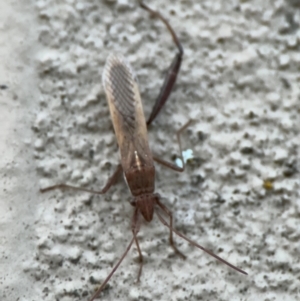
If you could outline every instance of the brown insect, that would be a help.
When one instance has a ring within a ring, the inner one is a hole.
[[[121,162],[114,173],[105,186],[101,191],[95,191],[88,189],[76,187],[64,184],[55,185],[41,190],[43,192],[59,188],[67,188],[99,194],[104,194],[114,184],[122,171],[132,195],[132,199],[131,203],[135,208],[132,220],[132,229],[133,237],[122,256],[107,277],[103,283],[95,293],[90,300],[91,301],[97,298],[121,263],[129,251],[133,243],[135,242],[139,255],[140,265],[138,275],[138,282],[141,275],[143,263],[143,258],[137,237],[140,227],[140,216],[142,215],[147,222],[151,221],[155,212],[162,223],[169,228],[170,232],[169,237],[170,244],[176,253],[183,258],[186,258],[176,247],[173,241],[173,232],[187,241],[194,246],[202,250],[237,271],[243,274],[247,273],[226,261],[188,238],[173,228],[173,219],[171,211],[164,205],[160,202],[160,195],[154,192],[155,172],[154,161],[172,169],[180,172],[184,170],[184,165],[182,168],[156,157],[152,156],[148,143],[147,130],[147,126],[151,124],[165,103],[170,93],[175,82],[180,67],[183,54],[183,49],[173,29],[164,17],[158,12],[154,11],[141,2],[140,3],[141,7],[160,19],[167,27],[179,51],[169,68],[164,84],[157,99],[147,123],[145,118],[137,82],[133,72],[129,64],[122,56],[110,55],[107,59],[103,74],[103,83],[118,144],[120,150]],[[180,135],[191,123],[190,121],[177,132],[177,138],[180,150],[181,158],[184,164],[181,147]],[[163,216],[162,213],[169,218],[169,224]]]

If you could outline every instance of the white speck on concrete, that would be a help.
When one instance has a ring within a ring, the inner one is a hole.
[[[182,154],[185,165],[186,164],[188,160],[194,159],[193,158],[193,151],[191,149],[187,149],[187,150],[182,151]],[[179,167],[183,167],[182,160],[179,158],[178,157],[175,161],[175,162]]]

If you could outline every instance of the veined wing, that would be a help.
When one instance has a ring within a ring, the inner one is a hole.
[[[120,151],[123,170],[126,173],[129,169],[136,168],[140,169],[144,166],[153,166],[153,162],[152,155],[149,148],[147,130],[143,109],[136,79],[132,70],[128,62],[122,56],[110,55],[107,59],[102,78],[105,91],[116,136]]]

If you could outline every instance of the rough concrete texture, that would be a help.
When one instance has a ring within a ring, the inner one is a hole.
[[[149,225],[143,224],[138,238],[145,258],[141,283],[135,283],[138,266],[137,249],[133,247],[101,296],[101,300],[245,300],[249,301],[300,300],[300,227],[299,174],[300,114],[299,85],[300,53],[300,2],[290,0],[222,1],[147,1],[152,7],[161,11],[177,32],[186,51],[175,91],[150,130],[149,137],[153,152],[165,159],[174,162],[178,153],[175,131],[190,118],[197,120],[183,135],[183,149],[192,149],[195,158],[189,161],[185,172],[181,175],[157,165],[156,191],[164,197],[163,202],[173,211],[177,229],[249,273],[244,277],[177,237],[177,245],[188,257],[185,261],[176,256],[168,243],[168,231],[156,218]],[[101,82],[101,73],[107,56],[112,52],[120,53],[127,57],[137,74],[146,116],[150,112],[161,85],[164,73],[177,51],[164,25],[139,8],[135,1],[67,0],[57,1],[51,0],[27,1],[16,0],[1,2],[0,17],[1,66],[0,73],[0,91],[1,137],[0,255],[0,297],[2,301],[87,300],[106,277],[131,238],[131,217],[133,210],[128,201],[130,194],[122,178],[105,196],[80,192],[55,191],[40,195],[39,188],[62,182],[97,189],[103,186],[119,160],[117,147]]]

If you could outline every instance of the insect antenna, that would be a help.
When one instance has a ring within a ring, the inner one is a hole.
[[[105,280],[97,290],[94,294],[89,300],[89,301],[93,301],[94,300],[98,297],[105,287],[105,286],[109,281],[110,279],[118,268],[124,259],[131,248],[133,243],[134,243],[135,239],[135,237],[133,237],[127,247],[125,251],[117,263],[109,274]]]
[[[162,223],[164,225],[177,235],[182,238],[188,242],[192,245],[202,250],[211,256],[215,258],[219,261],[225,264],[235,270],[243,274],[248,275],[246,272],[231,264],[225,260],[218,256],[212,252],[205,248],[188,238],[184,235],[168,224],[158,211],[156,211],[156,213],[159,219]],[[160,206],[159,202],[158,205]]]
[[[108,282],[120,265],[124,259],[127,255],[132,246],[132,245],[135,241],[137,246],[140,258],[140,267],[139,271],[138,282],[142,269],[142,257],[137,238],[137,235],[139,231],[140,227],[139,217],[139,213],[138,209],[136,209],[132,218],[132,230],[133,236],[131,240],[123,254],[104,281],[94,294],[89,300],[89,301],[93,301],[94,300],[98,297],[105,287]]]

